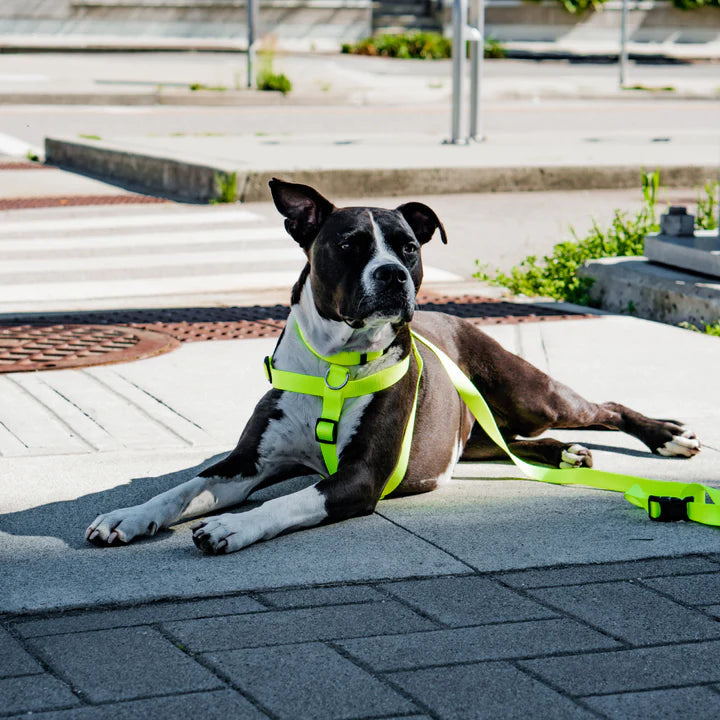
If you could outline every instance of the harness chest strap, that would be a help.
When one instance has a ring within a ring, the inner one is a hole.
[[[324,377],[279,370],[273,366],[271,356],[264,359],[266,376],[275,389],[312,395],[323,398],[321,416],[316,420],[315,433],[328,473],[336,473],[338,466],[337,446],[339,422],[346,399],[372,394],[391,387],[407,374],[410,363],[410,354],[394,365],[362,378],[350,380],[348,367],[337,363],[337,359],[352,360],[359,353],[346,353],[325,357],[315,352],[297,329],[306,346],[318,357],[330,362]],[[382,491],[381,499],[394,490],[404,478],[407,469],[416,413],[419,386],[423,364],[415,344],[411,339],[412,353],[418,365],[418,374],[413,405],[404,433],[398,460]],[[363,356],[370,359],[382,356],[380,352]],[[355,362],[350,364],[358,365],[363,363]]]

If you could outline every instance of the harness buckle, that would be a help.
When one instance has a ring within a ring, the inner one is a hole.
[[[679,498],[668,496],[660,496],[652,495],[648,497],[648,515],[651,520],[661,522],[672,522],[682,520],[688,520],[687,509],[687,503],[693,500],[692,496],[683,498]],[[653,515],[653,506],[655,503],[659,508],[659,514]]]
[[[315,438],[318,443],[327,444],[336,444],[337,442],[339,422],[335,420],[320,417],[317,419],[315,429]]]
[[[330,365],[326,371],[324,380],[327,387],[332,390],[339,390],[345,387],[348,383],[350,374],[348,369],[346,368],[335,365]],[[330,373],[336,368],[344,372],[345,376],[343,380],[340,385],[335,385],[331,384],[330,377]]]
[[[270,356],[264,356],[264,364],[265,374],[268,381],[272,384],[272,365]]]

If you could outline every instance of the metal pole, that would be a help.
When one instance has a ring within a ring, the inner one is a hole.
[[[451,143],[456,144],[461,142],[461,113],[463,101],[463,84],[462,79],[465,60],[465,25],[467,21],[467,0],[453,0],[453,31],[452,62],[452,94]]]
[[[255,66],[256,54],[256,50],[255,45],[257,37],[258,25],[258,0],[246,0],[247,4],[246,10],[247,12],[247,88],[253,88],[253,71]]]
[[[628,0],[622,0],[621,27],[620,47],[619,66],[619,84],[620,88],[626,87],[628,78],[627,71],[628,58],[627,45],[627,29],[628,7]]]
[[[481,108],[481,89],[482,67],[484,56],[484,0],[471,0],[470,13],[470,23],[476,33],[475,41],[471,43],[470,106],[469,135],[470,139],[478,141],[483,139]]]

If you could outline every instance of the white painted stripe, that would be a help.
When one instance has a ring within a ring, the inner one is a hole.
[[[132,248],[146,246],[199,245],[219,243],[257,242],[271,240],[284,240],[292,247],[294,243],[282,228],[265,228],[202,229],[198,228],[192,231],[175,231],[133,234],[119,234],[65,237],[44,237],[16,238],[5,240],[0,235],[0,259],[3,251],[26,250],[30,251],[86,249],[98,249],[114,247]],[[4,231],[4,226],[0,225],[0,232]]]
[[[40,149],[16,137],[2,133],[0,133],[0,153],[10,156],[20,158],[26,158],[29,152],[39,157],[42,153]]]
[[[96,299],[129,297],[142,297],[196,293],[236,292],[249,289],[268,288],[290,288],[298,278],[298,271],[279,271],[217,275],[143,279],[56,283],[35,283],[0,286],[0,303],[64,300]]]
[[[145,268],[165,268],[183,266],[192,266],[197,267],[213,264],[241,264],[263,262],[270,264],[297,260],[299,273],[307,259],[298,246],[286,248],[264,248],[233,251],[168,253],[164,254],[130,255],[101,257],[4,260],[0,257],[0,276],[13,273],[54,272],[63,272],[79,270],[110,270]]]
[[[2,235],[14,233],[40,233],[44,236],[55,235],[82,230],[117,229],[143,227],[203,225],[255,221],[264,219],[259,215],[243,209],[231,210],[212,208],[203,208],[192,211],[175,211],[132,215],[128,214],[104,216],[58,218],[2,222]]]
[[[467,279],[454,273],[430,266],[424,266],[424,282],[452,282],[463,281]]]

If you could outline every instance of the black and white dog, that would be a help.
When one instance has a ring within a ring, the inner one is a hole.
[[[193,525],[193,541],[203,552],[228,553],[288,531],[372,513],[396,464],[417,391],[417,413],[408,466],[398,493],[416,493],[434,489],[441,480],[449,477],[458,459],[480,460],[502,458],[504,454],[475,423],[435,355],[422,345],[418,348],[425,365],[418,387],[418,362],[412,352],[410,326],[453,358],[485,397],[511,450],[521,458],[557,467],[591,466],[591,453],[584,447],[551,439],[531,439],[550,428],[600,428],[624,431],[642,440],[654,454],[691,457],[701,448],[694,434],[675,421],[651,419],[614,402],[593,404],[505,349],[473,325],[443,313],[415,312],[415,298],[423,277],[420,249],[439,230],[443,243],[447,241],[442,223],[428,206],[412,201],[393,210],[363,207],[337,208],[311,187],[274,180],[270,184],[274,201],[291,236],[303,248],[308,260],[292,292],[290,317],[271,359],[272,368],[323,378],[329,370],[325,357],[343,353],[363,359],[348,369],[350,380],[368,377],[409,358],[408,370],[389,388],[345,400],[336,430],[337,471],[328,474],[315,428],[322,411],[322,397],[273,388],[261,399],[233,451],[226,458],[202,471],[198,476],[141,504],[100,515],[87,529],[86,538],[96,544],[121,544],[184,520],[242,503],[253,490],[296,476],[329,475],[302,490],[268,501],[249,512],[214,515]]]

